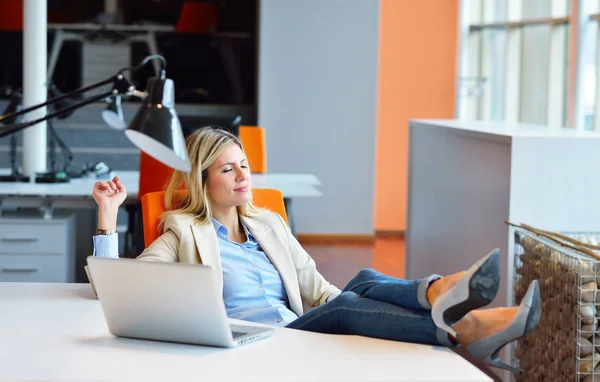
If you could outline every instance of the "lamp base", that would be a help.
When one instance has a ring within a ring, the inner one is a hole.
[[[38,174],[35,179],[36,184],[37,183],[67,183],[70,181],[70,177],[64,172],[63,171],[59,171],[57,172],[49,172],[41,174]]]
[[[11,173],[13,174],[8,175],[4,175],[0,176],[0,182],[29,182],[30,177],[20,174],[22,173],[16,172]]]

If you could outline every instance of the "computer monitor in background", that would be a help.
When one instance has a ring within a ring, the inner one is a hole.
[[[184,116],[180,115],[179,118],[184,136],[186,138],[194,131],[202,127],[210,126],[223,128],[236,136],[239,136],[239,129],[242,119],[240,115],[230,116]]]

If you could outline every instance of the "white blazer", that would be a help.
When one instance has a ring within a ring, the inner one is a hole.
[[[299,316],[303,314],[303,301],[312,307],[323,304],[330,295],[341,292],[338,288],[332,285],[318,272],[314,261],[293,236],[289,228],[278,214],[269,211],[265,211],[254,217],[240,217],[243,223],[256,239],[260,246],[279,272],[289,299],[290,309]],[[165,222],[164,233],[139,255],[137,259],[150,261],[176,262],[211,265],[216,268],[222,288],[222,268],[216,232],[212,224],[200,224],[187,214],[176,214],[168,217]]]

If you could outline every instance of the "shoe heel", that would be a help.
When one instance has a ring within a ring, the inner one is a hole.
[[[521,374],[523,373],[523,370],[519,368],[509,365],[501,361],[497,355],[498,351],[497,350],[492,356],[488,357],[484,360],[484,364],[494,367],[502,369],[507,370],[514,373]]]
[[[523,337],[535,329],[539,323],[541,316],[541,300],[538,280],[534,280],[530,284],[527,291],[520,304],[516,316],[508,327],[501,332],[478,340],[473,343],[467,348],[467,352],[475,359],[483,362],[487,365],[511,371],[520,374],[524,372],[521,369],[508,365],[500,361],[498,355],[499,351],[507,344]]]
[[[446,301],[440,302],[439,309],[432,311],[432,318],[436,326],[440,329],[447,332],[450,335],[455,338],[459,338],[459,333],[454,330],[451,326],[455,322],[447,322],[446,318],[444,313],[449,309],[455,304],[451,299],[447,299]]]

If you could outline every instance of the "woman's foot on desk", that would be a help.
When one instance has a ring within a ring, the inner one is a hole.
[[[427,298],[432,307],[431,315],[436,326],[445,331],[456,338],[460,335],[451,327],[471,311],[489,304],[495,297],[499,288],[500,280],[500,249],[495,249],[472,266],[466,271],[447,276],[433,282],[427,292]]]

